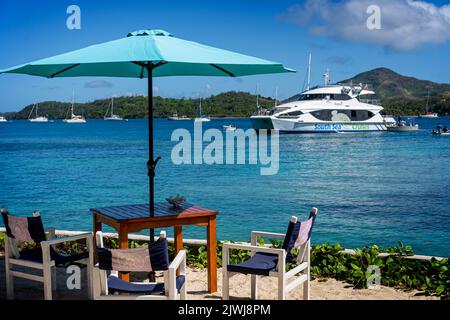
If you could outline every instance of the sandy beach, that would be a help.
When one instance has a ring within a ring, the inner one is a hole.
[[[404,292],[405,291],[383,286],[378,289],[355,289],[349,284],[332,279],[320,280],[311,281],[311,299],[316,300],[409,300],[418,300],[439,299],[435,297],[427,297],[422,295],[417,291]],[[221,269],[218,269],[218,277],[219,291],[215,293],[211,294],[207,291],[207,276],[206,269],[194,269],[188,268],[187,273],[187,288],[189,300],[221,300],[221,284],[222,274]],[[74,300],[75,299],[87,299],[86,284],[86,277],[85,268],[81,270],[82,280],[81,285],[81,289],[68,290],[66,284],[67,276],[65,268],[58,268],[57,275],[57,290],[54,294],[54,299]],[[15,279],[15,298],[21,300],[38,300],[43,299],[43,295],[42,284],[22,279]],[[250,299],[250,276],[240,275],[235,275],[230,280],[230,299]],[[276,278],[259,277],[259,294],[258,299],[265,299],[272,300],[277,298],[276,282]],[[5,285],[4,258],[0,256],[0,299],[6,299]],[[300,287],[288,294],[287,299],[293,300],[302,299],[302,288]],[[140,279],[144,279],[145,275],[138,274],[134,276],[136,280]],[[158,280],[162,282],[162,276],[158,273]]]

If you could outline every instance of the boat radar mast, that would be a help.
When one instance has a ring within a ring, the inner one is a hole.
[[[324,81],[324,85],[327,86],[330,84],[330,75],[328,67],[323,75]]]

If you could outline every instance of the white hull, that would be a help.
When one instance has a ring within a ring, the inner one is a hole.
[[[39,118],[29,119],[29,122],[36,123],[46,123],[48,122],[48,118],[44,117],[37,117]]]
[[[419,118],[437,118],[440,116],[437,114],[427,114],[423,115],[419,115]]]
[[[182,121],[191,120],[191,118],[183,117],[168,117],[168,120],[177,121]]]
[[[194,121],[197,122],[209,122],[212,121],[208,118],[195,118]]]
[[[325,122],[305,123],[293,121],[267,116],[253,116],[251,120],[253,128],[257,130],[264,129],[271,130],[269,129],[279,130],[280,133],[329,133],[352,132],[367,132],[386,131],[387,127],[385,122]]]
[[[123,121],[124,119],[120,117],[116,116],[118,117],[104,117],[104,120],[107,121]]]
[[[64,119],[63,122],[68,123],[86,123],[86,120],[84,119]]]

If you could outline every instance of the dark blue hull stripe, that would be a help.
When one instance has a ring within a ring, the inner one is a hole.
[[[343,133],[343,132],[347,133],[368,132],[379,132],[388,131],[386,130],[319,130],[315,131],[313,130],[309,131],[291,130],[279,130],[279,133],[292,134],[296,133],[301,134],[306,133],[304,134],[317,133]]]

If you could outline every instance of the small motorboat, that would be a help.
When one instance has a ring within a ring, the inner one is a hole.
[[[412,132],[417,131],[419,130],[419,126],[417,124],[413,124],[412,120],[408,119],[409,121],[404,120],[400,117],[398,117],[396,123],[392,125],[387,125],[387,131],[394,132]]]
[[[231,124],[229,125],[224,125],[222,126],[225,131],[235,131],[237,129],[236,126],[235,126]]]
[[[447,126],[441,127],[443,126],[438,125],[432,132],[433,135],[442,136],[450,136],[450,131]]]

